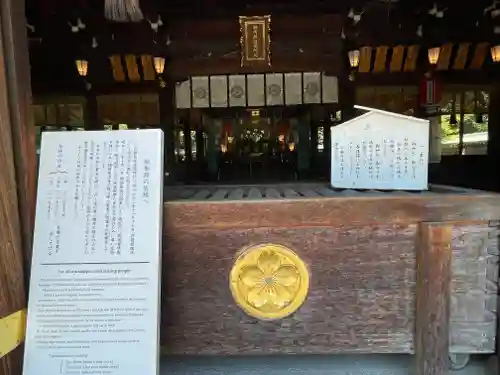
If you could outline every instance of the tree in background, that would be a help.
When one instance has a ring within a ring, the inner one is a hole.
[[[464,134],[469,134],[488,131],[488,116],[486,115],[483,116],[483,122],[481,123],[476,122],[476,116],[473,114],[464,114],[464,118],[463,122],[464,128]],[[450,124],[450,115],[442,115],[440,120],[441,124],[442,140],[458,140],[460,129],[460,124]]]

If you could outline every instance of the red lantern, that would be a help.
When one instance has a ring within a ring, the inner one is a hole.
[[[424,76],[420,84],[420,105],[425,107],[426,106],[434,106],[438,105],[441,101],[442,95],[441,86],[439,81],[436,77],[432,76]]]

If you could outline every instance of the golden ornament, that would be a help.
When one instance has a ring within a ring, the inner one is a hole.
[[[297,310],[303,303],[307,296],[309,285],[309,273],[305,264],[296,253],[284,246],[275,244],[260,244],[242,250],[235,262],[230,273],[230,287],[233,297],[239,306],[249,315],[262,320],[271,320],[284,318]]]

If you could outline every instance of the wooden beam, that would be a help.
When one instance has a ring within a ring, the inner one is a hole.
[[[330,14],[315,16],[273,16],[271,19],[271,28],[273,39],[282,37],[292,39],[297,38],[320,37],[321,35],[330,36],[340,36],[342,21],[340,15]],[[187,39],[202,40],[234,37],[239,42],[240,28],[238,17],[233,18],[213,20],[179,20],[172,23],[170,30],[172,40],[181,39]]]
[[[187,18],[195,20],[203,20],[207,18],[223,18],[243,16],[262,15],[268,14],[284,16],[291,15],[298,16],[302,16],[306,14],[315,17],[322,14],[339,14],[345,11],[345,5],[337,2],[309,1],[295,2],[297,1],[274,2],[265,1],[262,3],[252,3],[250,7],[243,2],[233,1],[228,2],[224,1],[204,6],[197,3],[194,7],[192,2],[186,1],[171,5],[170,1],[162,3],[165,5],[160,8],[161,13],[166,15],[167,20],[173,20],[181,18]]]
[[[21,234],[18,209],[13,145],[10,124],[9,107],[7,97],[5,63],[2,38],[0,36],[0,168],[2,176],[0,180],[0,296],[0,318],[3,318],[25,307],[25,290],[23,272],[23,264]],[[0,353],[0,373],[7,375],[18,375],[21,371],[21,364],[22,354],[18,349],[6,355]]]
[[[208,58],[202,59],[179,59],[172,62],[168,67],[173,77],[178,78],[184,78],[191,75],[203,75],[261,73],[273,72],[316,71],[324,71],[329,73],[335,75],[340,73],[340,60],[337,55],[329,57],[312,56],[304,54],[301,54],[294,57],[284,58],[277,56],[272,56],[272,65],[267,67],[258,68],[252,67],[242,67],[239,56],[228,58],[212,59]]]
[[[439,55],[438,62],[437,60],[436,70],[442,71],[444,70],[448,70],[450,65],[451,56],[453,51],[453,44],[451,43],[447,43],[443,45],[442,44],[441,49]]]
[[[403,59],[405,50],[405,46],[403,45],[400,45],[393,47],[392,56],[390,64],[390,71],[393,72],[400,72],[402,68]]]
[[[376,48],[376,52],[373,70],[374,73],[380,73],[386,71],[386,60],[387,56],[388,48],[387,46],[379,46]]]
[[[24,1],[12,0],[0,0],[1,6],[1,13],[2,31],[4,43],[3,50],[5,61],[6,82],[10,114],[10,121],[17,181],[17,191],[18,195],[22,235],[22,242],[25,259],[28,266],[31,260],[31,251],[36,199],[36,136],[32,106],[32,96],[30,72],[30,64],[26,26]]]
[[[371,68],[372,52],[372,47],[368,46],[365,46],[360,48],[359,66],[358,69],[359,73],[366,73],[370,72]]]
[[[23,261],[30,254],[35,192],[35,170],[34,159],[35,151],[33,121],[29,114],[31,110],[31,94],[29,72],[28,43],[26,33],[24,1],[10,0],[0,0],[0,169],[2,176],[0,180],[0,319],[26,307],[26,293]],[[6,355],[0,354],[0,374],[17,375],[21,373],[22,349],[19,347]]]
[[[487,42],[483,42],[476,45],[473,57],[471,62],[469,66],[470,69],[480,69],[482,68],[487,55],[489,53],[489,49],[488,48],[490,44]]]
[[[416,327],[415,347],[417,375],[443,375],[447,373],[449,368],[449,333],[451,274],[451,225],[444,223],[421,223],[419,230],[419,241],[416,249],[417,255]]]
[[[302,54],[308,54],[313,56],[335,54],[340,54],[341,43],[339,38],[329,38],[325,35],[320,35],[313,38],[288,38],[282,37],[278,38],[273,35],[271,41],[271,54],[274,56],[278,55],[288,54],[287,58],[295,58],[295,55]],[[168,52],[172,59],[207,56],[218,57],[228,57],[232,54],[240,56],[240,43],[239,38],[229,39],[224,39],[199,40],[189,39],[184,39],[173,42]]]

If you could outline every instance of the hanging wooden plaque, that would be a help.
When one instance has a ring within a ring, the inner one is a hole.
[[[270,49],[270,35],[271,15],[266,16],[255,16],[251,17],[241,16],[239,18],[240,26],[241,60],[241,66],[271,66]]]

